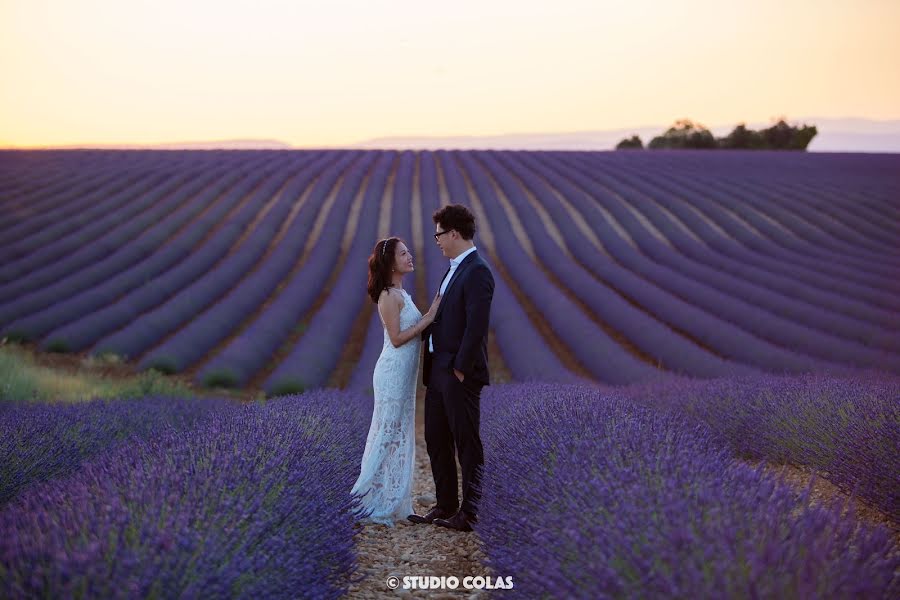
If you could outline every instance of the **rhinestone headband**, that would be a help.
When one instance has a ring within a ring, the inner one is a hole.
[[[388,241],[386,238],[383,243],[382,250],[382,258],[384,258],[386,247]]]

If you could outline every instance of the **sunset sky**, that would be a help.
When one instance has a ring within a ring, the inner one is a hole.
[[[465,135],[594,130],[670,123],[687,116],[708,125],[766,121],[776,115],[900,119],[900,0],[753,0],[503,1],[353,0],[287,1],[169,0],[0,0],[0,148],[92,143],[149,143],[247,138],[280,140],[298,146],[334,146],[382,136]]]

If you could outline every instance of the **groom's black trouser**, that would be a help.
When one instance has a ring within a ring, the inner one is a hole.
[[[435,365],[431,370],[425,398],[425,438],[436,489],[437,506],[447,511],[456,512],[458,505],[458,483],[454,449],[458,449],[462,476],[463,503],[459,508],[476,517],[481,493],[481,478],[484,462],[484,454],[480,434],[480,394],[482,385],[467,378],[461,383],[449,367]]]

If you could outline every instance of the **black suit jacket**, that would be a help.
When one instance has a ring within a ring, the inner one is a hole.
[[[431,368],[457,369],[465,375],[465,381],[471,379],[486,385],[490,384],[487,357],[487,346],[490,310],[494,288],[493,274],[476,250],[466,256],[454,273],[436,314],[434,322],[420,334],[424,343],[423,385],[428,386]],[[434,354],[429,351],[428,335],[433,335]]]

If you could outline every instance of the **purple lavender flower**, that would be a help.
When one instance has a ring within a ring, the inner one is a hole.
[[[722,447],[709,427],[673,410],[638,405],[623,393],[590,387],[530,384],[486,388],[482,399],[486,462],[483,495],[477,528],[492,568],[499,576],[513,575],[515,596],[583,598],[614,597],[892,597],[900,588],[900,555],[887,528],[861,524],[852,513],[841,518],[839,506],[823,507],[810,505],[808,492],[799,494],[763,471],[735,460],[728,449]]]

